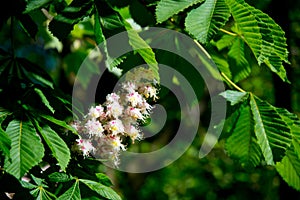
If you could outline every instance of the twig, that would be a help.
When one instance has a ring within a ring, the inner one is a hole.
[[[236,89],[241,92],[247,92],[245,91],[238,86],[227,77],[225,73],[221,72],[222,77],[228,82],[231,84],[229,85],[231,85]]]

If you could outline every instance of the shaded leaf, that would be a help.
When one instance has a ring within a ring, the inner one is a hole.
[[[52,1],[50,0],[28,0],[28,2],[27,2],[25,11],[22,13],[28,13],[34,10],[39,9],[43,7],[44,7]]]
[[[60,196],[56,199],[59,200],[81,200],[81,195],[79,185],[79,181],[80,180],[76,179],[75,183],[65,192]]]
[[[1,110],[0,113],[0,151],[2,151],[5,156],[10,157],[10,153],[11,143],[10,137],[7,134],[2,128],[2,123],[6,118],[7,116],[11,114],[11,113],[5,110]]]
[[[73,177],[65,173],[59,172],[55,172],[51,174],[48,177],[51,182],[67,182],[73,179]]]
[[[92,12],[93,8],[93,1],[85,0],[74,0],[66,7],[53,18],[49,24],[49,28],[50,32],[60,40],[61,40],[67,37],[73,28],[74,25],[79,22],[85,17],[89,16]]]
[[[251,72],[251,68],[249,63],[248,62],[246,53],[246,49],[244,41],[243,42],[240,38],[236,38],[233,43],[228,53],[228,58],[232,76],[232,80],[235,82],[237,82],[249,76]]]
[[[35,37],[38,31],[38,27],[37,25],[28,14],[23,14],[19,16],[18,15],[18,20],[19,20],[21,25],[24,30],[31,38],[35,39]]]
[[[75,128],[70,125],[69,125],[64,121],[59,120],[55,118],[54,117],[49,115],[41,114],[40,116],[45,119],[53,123],[66,129],[76,134],[77,134],[77,132]]]
[[[98,178],[99,182],[107,186],[112,186],[113,185],[111,181],[107,175],[102,173],[96,173],[96,177]]]

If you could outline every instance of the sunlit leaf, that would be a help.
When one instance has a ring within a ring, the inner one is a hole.
[[[111,188],[100,183],[93,181],[85,179],[79,179],[79,181],[83,183],[89,187],[92,190],[96,192],[100,195],[108,199],[115,200],[121,200],[121,197]]]
[[[42,91],[43,90],[41,90],[37,88],[35,88],[34,91],[38,94],[42,101],[45,106],[53,113],[55,112],[54,108],[50,105],[50,103],[47,98]]]
[[[298,156],[291,150],[289,150],[286,155],[280,162],[276,163],[276,169],[283,179],[288,185],[298,190],[300,190],[300,161]]]
[[[42,127],[44,128],[39,127],[39,131],[43,138],[47,144],[51,151],[53,156],[57,159],[59,165],[64,172],[71,158],[70,153],[70,151],[68,147],[62,138],[53,130],[48,126]],[[37,126],[39,126],[38,123]]]
[[[158,22],[160,23],[166,20],[176,14],[195,4],[203,2],[205,0],[161,0],[157,5],[156,9],[156,13],[157,21]]]
[[[6,171],[14,176],[18,179],[20,178],[34,166],[36,166],[42,159],[44,155],[44,148],[42,143],[36,132],[36,131],[31,122],[27,121],[23,121],[13,120],[7,125],[6,132],[9,136],[11,140],[11,149],[10,151],[11,159],[5,161],[5,167]]]
[[[240,92],[232,90],[227,90],[223,92],[220,95],[224,97],[227,101],[231,102],[231,105],[234,105],[238,103],[242,102],[246,99],[248,98],[248,93],[244,92]]]
[[[254,122],[252,116],[251,110],[249,105],[243,105],[235,112],[239,112],[239,115],[235,123],[230,136],[226,141],[225,147],[231,157],[238,159],[244,167],[248,167],[252,168],[260,164],[261,159],[262,155],[261,151],[256,139],[254,131]]]
[[[224,0],[207,0],[197,8],[188,13],[187,18],[186,16],[185,24],[187,31],[191,34],[202,43],[204,44],[208,42],[219,30],[220,28],[224,26],[226,21],[229,19],[230,15],[229,9],[226,4]]]
[[[274,150],[277,149],[276,153],[277,157],[282,157],[286,150],[291,144],[291,137],[290,130],[286,123],[282,120],[280,116],[272,106],[265,102],[250,94],[250,104],[253,115],[254,123],[255,121],[255,132],[257,139],[258,143],[260,146],[266,162],[271,165],[274,165]]]

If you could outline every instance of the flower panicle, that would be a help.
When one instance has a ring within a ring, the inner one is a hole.
[[[147,100],[153,99],[151,100],[155,101],[158,99],[157,95],[158,91],[155,84],[155,80],[151,70],[144,68],[138,68],[126,74],[125,82],[122,83],[119,91],[111,93],[106,96],[106,101],[101,105],[91,106],[87,114],[82,121],[77,121],[73,123],[73,127],[79,132],[79,139],[76,140],[76,148],[85,158],[93,155],[112,162],[116,167],[120,163],[119,156],[121,151],[126,151],[126,144],[124,144],[123,139],[129,137],[133,143],[137,140],[143,140],[143,135],[139,128],[140,123],[143,123],[150,115],[153,106],[150,105]]]

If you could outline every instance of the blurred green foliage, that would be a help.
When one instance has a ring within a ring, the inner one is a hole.
[[[227,199],[231,200],[248,199],[282,199],[293,194],[300,196],[293,188],[288,188],[273,166],[260,166],[249,171],[245,170],[238,161],[228,157],[224,149],[225,142],[222,138],[213,151],[203,159],[199,159],[198,155],[205,132],[208,115],[204,115],[199,132],[193,143],[183,156],[170,165],[158,171],[142,174],[133,174],[105,168],[97,171],[105,171],[112,180],[116,190],[125,199],[161,199],[182,200],[203,199],[212,200]],[[37,30],[35,41],[26,35],[20,24],[16,24],[13,33],[15,54],[43,67],[49,73],[57,87],[67,94],[71,94],[74,81],[77,71],[84,59],[96,45],[94,31],[93,17],[87,17],[77,22],[77,18],[73,19],[74,27],[69,36],[60,40],[57,38],[62,37],[67,33],[59,33],[55,36],[49,30],[45,22],[47,19],[42,12],[34,11],[29,14],[41,28]],[[293,1],[289,8],[289,35],[286,35],[289,44],[292,73],[290,74],[291,86],[291,103],[293,112],[300,115],[300,68],[299,64],[300,44],[300,19],[299,15],[300,1]],[[239,81],[239,86],[272,104],[276,104],[276,90],[282,90],[275,87],[272,71],[256,64],[254,59],[249,61],[252,68],[251,74],[246,79]],[[158,135],[136,144],[128,149],[131,151],[147,151],[164,145],[173,135],[167,132],[178,125],[177,117],[179,113],[174,109],[165,128]],[[142,26],[155,24],[155,19],[153,15],[156,1],[135,1],[130,4],[131,17]],[[3,24],[0,34],[0,48],[7,50],[11,50],[10,31],[10,22]],[[182,20],[185,16],[178,14],[160,26],[184,32]],[[87,88],[89,83],[99,71],[97,67],[91,66],[81,81],[82,91]],[[269,4],[276,0],[261,1],[256,0],[249,0],[248,3],[268,13]],[[161,98],[159,103],[173,109],[178,105],[172,99],[168,91],[162,91],[162,95],[165,92],[165,98]],[[203,104],[207,106],[207,95],[203,89],[203,82],[193,84]],[[130,54],[121,66],[125,69],[129,65],[140,61]],[[99,102],[110,89],[108,85],[105,90],[99,92]],[[109,74],[106,81],[116,81],[116,76]],[[105,33],[107,37],[114,34],[108,29]],[[110,1],[116,5],[129,2]],[[163,57],[157,57],[158,61],[163,61]],[[80,98],[85,98],[83,94],[78,94]],[[80,169],[78,174],[82,174],[84,170]],[[199,76],[193,78],[199,81]],[[51,7],[50,12],[56,10]],[[209,108],[204,107],[204,112]],[[107,10],[108,14],[113,11]],[[142,14],[145,19],[141,19]],[[166,140],[165,135],[169,136]]]

